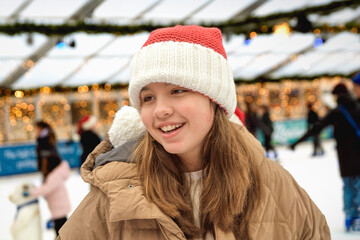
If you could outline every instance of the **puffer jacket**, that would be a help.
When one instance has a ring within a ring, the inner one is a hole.
[[[41,196],[45,197],[53,219],[58,219],[66,216],[71,210],[71,205],[69,196],[66,188],[65,181],[69,178],[70,174],[70,169],[69,165],[67,161],[62,161],[55,169],[50,172],[45,181],[42,185],[32,191],[31,195],[35,197]]]
[[[150,240],[157,239],[180,240],[186,239],[178,225],[168,216],[163,213],[155,204],[148,202],[144,195],[144,191],[136,173],[136,164],[128,163],[126,159],[133,149],[130,144],[125,143],[115,149],[107,136],[88,157],[81,169],[81,174],[84,180],[92,185],[91,190],[61,229],[58,239],[96,240],[94,239],[119,240],[129,239],[134,240]],[[330,232],[324,216],[306,193],[296,182],[289,173],[278,164],[265,158],[261,144],[242,126],[240,132],[245,135],[246,139],[256,150],[255,161],[260,170],[262,179],[262,192],[259,207],[253,212],[249,226],[250,239],[271,239],[278,240],[301,239],[330,239]],[[236,239],[232,233],[225,233],[215,226],[215,238],[225,240]],[[101,161],[94,162],[97,157]]]

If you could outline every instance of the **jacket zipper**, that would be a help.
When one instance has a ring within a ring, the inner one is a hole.
[[[159,220],[156,220],[157,224],[158,224],[160,229],[166,240],[170,240],[168,236],[166,234],[162,226],[158,221]]]

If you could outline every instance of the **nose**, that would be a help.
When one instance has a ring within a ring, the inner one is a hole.
[[[163,98],[159,97],[156,102],[156,105],[154,111],[154,116],[160,119],[162,119],[167,118],[167,117],[172,115],[173,111],[171,104],[168,99]]]

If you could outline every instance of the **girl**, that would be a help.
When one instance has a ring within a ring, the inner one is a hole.
[[[139,111],[144,132],[132,125],[137,122],[136,115],[125,112],[115,119],[107,138],[91,153],[81,169],[82,177],[93,186],[90,192],[60,231],[60,239],[243,239],[330,239],[330,233],[325,218],[306,193],[281,166],[265,158],[261,145],[241,124],[235,124],[228,119],[233,119],[237,101],[234,81],[222,43],[222,35],[218,29],[195,26],[178,26],[155,30],[141,49],[132,59],[129,93],[131,105]],[[123,132],[124,128],[135,129],[133,136],[127,132]]]
[[[66,187],[64,182],[69,178],[70,172],[70,168],[67,161],[62,161],[56,147],[56,138],[53,129],[45,122],[41,121],[36,123],[35,132],[37,140],[37,149],[38,165],[43,176],[44,182],[42,185],[34,189],[29,193],[34,197],[44,196],[46,200],[51,213],[52,219],[54,222],[54,229],[57,237],[59,230],[66,221],[67,219],[67,215],[71,209],[70,201]]]

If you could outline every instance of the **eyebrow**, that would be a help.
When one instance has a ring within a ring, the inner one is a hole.
[[[151,90],[146,86],[144,86],[141,90],[140,92],[148,90]],[[168,86],[168,85],[172,85],[172,83],[162,82],[158,82],[161,83],[162,83]],[[179,85],[179,87],[180,87],[180,86]]]
[[[141,93],[143,91],[149,90],[149,88],[145,86],[145,87],[142,88],[140,92]]]

